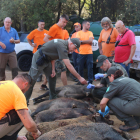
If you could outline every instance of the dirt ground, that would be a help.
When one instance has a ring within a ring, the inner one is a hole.
[[[32,98],[37,97],[40,95],[41,95],[46,92],[39,89],[41,84],[43,83],[41,82],[37,82],[34,87],[32,95],[29,103],[29,107],[31,110],[31,111],[35,109],[37,105],[33,105]],[[122,122],[117,119],[114,115],[111,115],[111,120],[115,121],[114,122],[114,126],[117,128],[119,128],[119,125],[124,123],[122,123]],[[140,140],[140,129],[133,131],[129,131],[129,133],[135,137],[139,138]],[[11,71],[7,69],[6,72],[6,80],[10,80],[12,79],[11,75]],[[56,88],[57,87],[63,86],[61,80],[59,76],[57,76]],[[69,76],[68,79],[68,85],[72,85],[76,83],[77,82],[74,82]],[[26,134],[27,131],[24,127],[19,133],[19,135],[23,135],[22,136]],[[93,84],[96,84],[100,81],[94,81]],[[24,73],[22,72],[18,71],[20,72],[18,73]]]

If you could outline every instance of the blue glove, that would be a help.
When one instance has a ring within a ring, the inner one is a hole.
[[[98,111],[98,113],[104,117],[105,116],[109,113],[109,109],[110,110],[108,106],[105,107],[105,112],[101,112],[101,110]]]
[[[89,84],[88,83],[87,89],[94,89],[95,87],[95,85]]]
[[[104,75],[104,74],[99,73],[94,75],[95,79],[99,79],[105,76]]]

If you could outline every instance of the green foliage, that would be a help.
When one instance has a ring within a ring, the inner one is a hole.
[[[3,21],[5,17],[11,17],[11,18],[13,22],[12,26],[18,30],[19,31],[31,31],[36,28],[37,28],[37,22],[41,19],[43,19],[46,23],[46,24],[45,28],[48,29],[55,23],[57,22],[60,16],[64,13],[69,15],[70,16],[74,14],[78,14],[76,15],[83,17],[81,18],[87,19],[91,21],[99,21],[105,16],[109,17],[112,21],[116,22],[117,18],[122,20],[128,25],[130,25],[139,24],[140,18],[139,14],[140,12],[140,1],[138,0],[132,0],[134,1],[128,0],[74,0],[76,1],[68,0],[11,0],[1,0],[0,9],[0,26],[3,26]],[[70,32],[73,27],[73,23],[69,21],[67,28]]]

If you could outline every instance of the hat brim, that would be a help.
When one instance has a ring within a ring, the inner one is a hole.
[[[101,67],[103,64],[103,62],[97,62],[96,68],[97,67]]]

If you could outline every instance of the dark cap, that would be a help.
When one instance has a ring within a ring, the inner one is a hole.
[[[99,55],[97,58],[96,62],[97,62],[96,68],[97,67],[99,67],[103,65],[104,60],[106,60],[108,58],[104,55]]]
[[[81,44],[79,39],[77,38],[74,38],[70,39],[72,43],[73,43],[76,47],[79,52],[80,43]]]
[[[113,66],[109,68],[107,72],[107,76],[111,76],[111,74],[115,74],[116,71],[119,70],[116,66]]]

